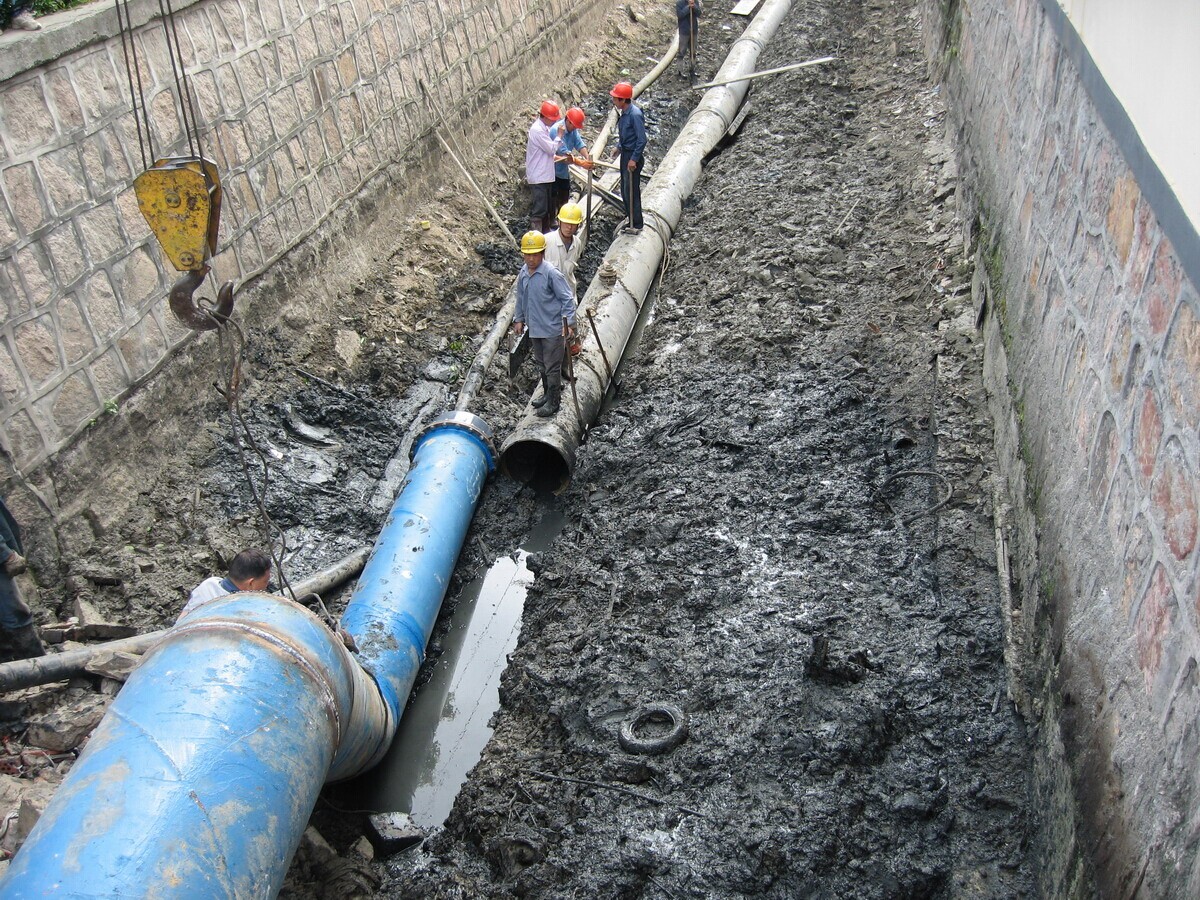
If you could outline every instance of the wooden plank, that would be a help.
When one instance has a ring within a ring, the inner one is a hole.
[[[747,16],[751,15],[760,2],[760,0],[740,0],[731,11],[732,15]]]

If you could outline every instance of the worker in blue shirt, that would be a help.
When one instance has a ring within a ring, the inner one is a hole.
[[[587,159],[588,155],[582,135],[581,129],[586,117],[584,111],[578,107],[572,107],[566,111],[565,119],[550,127],[550,137],[555,140],[561,139],[561,145],[556,155],[555,176],[551,208],[551,225],[556,226],[558,210],[570,200],[571,187],[569,161],[566,157],[570,155]]]
[[[610,93],[619,115],[617,144],[620,154],[621,191],[628,219],[627,231],[638,234],[643,226],[640,192],[640,174],[643,163],[643,154],[647,140],[642,111],[633,103],[633,89],[629,82],[624,81],[616,83]]]
[[[251,548],[240,551],[230,562],[226,577],[212,576],[202,582],[190,592],[189,599],[180,613],[181,617],[197,607],[214,599],[238,592],[260,592],[269,591],[273,564],[271,557],[261,550]]]
[[[527,329],[532,342],[534,355],[542,374],[543,395],[532,402],[538,417],[548,418],[557,413],[560,407],[562,377],[561,373],[567,339],[574,336],[575,306],[573,294],[563,275],[544,259],[546,236],[538,231],[529,231],[521,238],[521,251],[525,261],[516,281],[517,299],[513,322],[514,332],[520,337]]]

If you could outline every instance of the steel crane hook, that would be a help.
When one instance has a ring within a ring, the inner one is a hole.
[[[192,330],[201,331],[216,329],[230,317],[234,306],[233,282],[226,282],[219,288],[215,309],[198,305],[193,296],[211,269],[206,265],[196,270],[187,272],[178,279],[171,289],[169,296],[170,307],[175,316],[185,325]]]

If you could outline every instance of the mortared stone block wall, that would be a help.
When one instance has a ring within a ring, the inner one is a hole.
[[[1097,70],[1055,0],[921,0],[929,58],[944,82],[959,149],[968,207],[977,211],[974,233],[992,388],[996,394],[997,442],[1014,511],[1009,528],[1019,584],[1011,628],[1025,710],[1048,752],[1041,782],[1047,819],[1073,817],[1075,823],[1049,822],[1061,837],[1046,875],[1046,896],[1099,895],[1129,897],[1200,896],[1200,561],[1197,512],[1200,489],[1200,240]],[[1056,754],[1069,784],[1067,809],[1055,809],[1052,786]]]
[[[474,110],[512,81],[547,42],[566,40],[601,0],[174,0],[174,21],[198,109],[203,153],[217,162],[226,195],[214,271],[219,280],[251,280],[311,234],[399,157],[428,136],[436,120],[418,85],[423,79],[448,117]],[[43,32],[0,34],[0,444],[9,464],[26,473],[68,442],[111,404],[150,376],[191,336],[166,308],[166,292],[178,276],[158,248],[137,208],[131,181],[143,168],[123,48],[112,3],[98,3],[42,19]],[[156,156],[187,154],[174,80],[155,0],[133,0],[134,40]]]

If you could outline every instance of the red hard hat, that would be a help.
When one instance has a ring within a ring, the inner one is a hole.
[[[558,105],[551,101],[546,100],[542,102],[540,109],[540,114],[545,117],[555,120],[559,119],[560,113]]]
[[[613,98],[631,100],[633,96],[633,89],[631,84],[626,81],[622,81],[615,84],[610,93]]]
[[[583,126],[585,119],[585,114],[583,110],[577,107],[573,107],[567,110],[566,117],[567,121],[574,127],[578,129]]]

